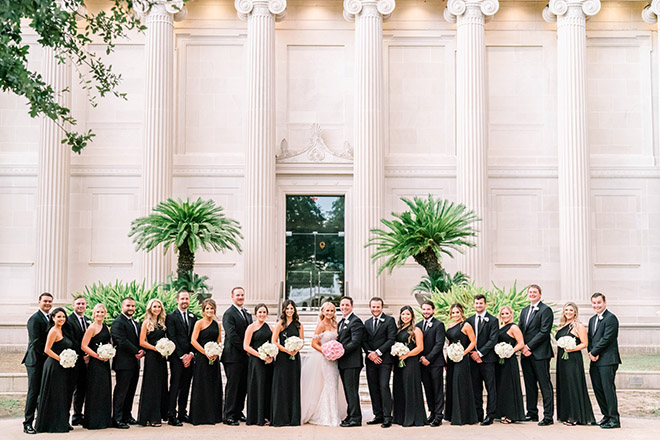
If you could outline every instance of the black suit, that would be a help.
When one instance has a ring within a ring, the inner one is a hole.
[[[227,382],[225,390],[225,401],[224,420],[231,419],[238,420],[242,415],[247,393],[247,382],[248,356],[243,347],[244,338],[246,329],[252,322],[252,316],[245,310],[245,316],[232,304],[223,315],[223,326],[225,334],[224,345],[221,360],[224,366]]]
[[[69,401],[73,400],[73,405],[74,413],[72,419],[72,423],[82,423],[83,419],[83,405],[85,400],[86,388],[86,379],[87,365],[84,360],[86,353],[82,350],[81,345],[84,334],[91,321],[85,316],[81,317],[84,321],[84,326],[80,321],[80,317],[74,312],[69,315],[63,329],[64,334],[72,341],[74,349],[78,355],[76,364],[69,373],[70,378],[69,383]]]
[[[366,321],[364,327],[366,331],[365,336],[362,342],[362,347],[367,357],[365,358],[367,381],[372,404],[373,413],[376,419],[391,419],[392,413],[392,396],[389,384],[392,371],[392,364],[394,360],[390,352],[396,336],[396,324],[393,317],[381,314],[376,323],[376,318],[372,317]],[[376,364],[368,359],[369,351],[376,352],[380,352],[379,356],[383,359],[381,364]]]
[[[29,340],[27,350],[22,362],[26,367],[28,378],[28,388],[25,406],[25,415],[24,424],[32,424],[34,420],[34,414],[37,408],[41,382],[43,367],[46,357],[44,351],[49,325],[49,320],[40,309],[28,319],[27,326]]]
[[[132,418],[131,411],[139,377],[140,361],[134,356],[140,351],[139,340],[140,323],[131,319],[127,318],[124,314],[120,314],[113,322],[111,326],[111,333],[113,342],[116,347],[116,354],[112,362],[112,368],[116,374],[116,383],[113,395],[113,418],[115,422],[125,422]]]
[[[427,367],[420,363],[422,381],[430,414],[433,420],[442,420],[444,408],[443,377],[445,362],[444,354],[445,336],[445,328],[443,323],[435,318],[431,318],[431,322],[430,327],[426,326],[426,331],[424,331],[425,325],[425,321],[421,321],[416,325],[423,333],[424,348],[420,357],[425,357],[430,363]]]
[[[363,361],[361,348],[364,337],[364,325],[360,318],[351,313],[347,319],[342,319],[338,326],[338,340],[343,346],[345,351],[343,356],[338,361],[338,366],[348,407],[348,413],[347,420],[353,422],[361,423],[362,418],[359,397],[359,382],[360,372],[363,366]]]
[[[593,316],[589,321],[588,336],[588,352],[594,356],[599,356],[598,360],[590,363],[590,374],[593,390],[601,412],[608,422],[620,424],[615,383],[615,377],[621,360],[618,348],[618,339],[619,322],[615,315],[606,310],[602,314],[602,319],[598,319],[598,315]]]
[[[197,320],[197,316],[187,310],[184,312],[187,318],[185,321],[181,311],[178,308],[166,316],[167,338],[174,342],[176,347],[174,353],[169,357],[170,365],[170,382],[168,412],[168,417],[177,417],[176,409],[178,401],[178,417],[181,418],[187,416],[187,407],[190,388],[193,372],[193,360],[187,368],[185,368],[181,358],[186,354],[192,353],[193,349],[191,343],[192,330]]]
[[[552,309],[540,301],[534,309],[530,306],[525,307],[521,313],[519,324],[526,345],[532,353],[530,357],[522,356],[521,363],[525,384],[527,415],[534,418],[538,417],[537,403],[538,399],[538,388],[540,388],[543,397],[544,419],[552,420],[554,413],[554,397],[549,368],[550,360],[554,355],[550,340],[550,334],[552,327],[554,315]]]
[[[486,312],[479,326],[477,314],[471,316],[466,320],[475,330],[477,338],[477,343],[475,348],[481,355],[482,363],[478,363],[470,357],[470,368],[476,409],[477,415],[479,420],[483,420],[483,385],[485,385],[488,396],[487,397],[486,415],[492,419],[496,418],[497,397],[496,374],[495,368],[499,358],[494,351],[494,347],[497,342],[499,327],[499,322],[496,317]]]

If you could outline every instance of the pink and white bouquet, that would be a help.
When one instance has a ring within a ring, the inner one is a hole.
[[[284,343],[284,347],[289,351],[291,352],[296,351],[296,352],[302,349],[304,345],[304,341],[298,337],[294,336],[291,336],[286,339]],[[291,355],[289,356],[291,360],[295,360],[295,355]]]
[[[339,342],[335,340],[331,340],[321,345],[321,350],[326,359],[333,361],[337,360],[343,356],[345,351],[343,345]]]

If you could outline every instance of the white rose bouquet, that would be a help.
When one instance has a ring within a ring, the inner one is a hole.
[[[505,360],[513,356],[514,352],[513,347],[511,344],[505,342],[501,342],[496,344],[494,348],[495,353],[499,356],[499,363],[504,365]]]
[[[162,338],[157,341],[155,348],[163,357],[167,357],[171,355],[174,351],[176,347],[173,341],[172,341],[167,338]]]
[[[449,359],[456,363],[461,362],[464,356],[464,348],[460,342],[455,342],[457,343],[450,344],[447,349],[447,354]]]
[[[563,336],[558,339],[557,342],[558,347],[564,349],[564,352],[561,358],[566,361],[569,357],[568,352],[565,350],[570,349],[571,350],[576,348],[576,341],[574,337],[570,336]]]
[[[410,351],[408,347],[404,344],[400,342],[396,342],[391,348],[391,355],[398,357],[408,354]],[[398,366],[400,367],[404,367],[405,365],[405,361],[403,360],[399,360],[399,362]]]
[[[99,344],[98,348],[97,349],[97,353],[100,359],[107,360],[113,359],[116,354],[116,350],[111,344],[107,343],[108,344]]]
[[[203,346],[204,351],[208,357],[219,356],[222,354],[222,346],[216,342],[214,341],[209,341]],[[210,360],[209,361],[209,365],[213,365],[214,361]]]
[[[72,349],[64,349],[60,354],[60,360],[59,362],[62,367],[66,368],[70,368],[74,367],[76,363],[78,358],[78,354]]]
[[[276,345],[268,342],[266,342],[258,348],[259,358],[265,361],[269,357],[273,358],[276,357],[279,351]]]
[[[288,337],[285,341],[284,346],[288,351],[298,351],[303,348],[304,344],[304,341],[298,337],[294,336],[290,336],[292,337]],[[295,355],[290,355],[290,360],[295,360]]]

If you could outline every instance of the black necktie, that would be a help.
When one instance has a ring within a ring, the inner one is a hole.
[[[181,314],[184,324],[186,331],[186,333],[189,333],[189,324],[187,314],[186,312],[181,312]]]
[[[136,322],[131,318],[129,318],[129,320],[132,324],[134,328],[137,337],[138,335],[139,337],[139,333]]]
[[[482,316],[479,316],[478,322],[478,326],[480,329],[483,323],[483,319]]]
[[[84,333],[86,330],[86,323],[83,317],[80,317],[80,321],[81,327]]]
[[[378,326],[379,320],[378,318],[374,318],[374,333],[378,330]]]
[[[248,320],[248,316],[246,311],[245,308],[241,308],[241,312],[243,317],[247,324]]]
[[[429,327],[429,321],[424,321],[424,325],[423,332],[427,332],[427,331]]]

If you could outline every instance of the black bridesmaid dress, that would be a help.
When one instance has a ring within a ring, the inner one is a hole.
[[[285,353],[279,353],[274,363],[273,370],[272,389],[271,426],[299,426],[301,423],[301,389],[300,385],[301,369],[301,361],[299,353],[295,355],[295,359],[290,359],[289,355]],[[283,347],[287,338],[300,336],[299,328],[292,323],[281,331],[279,335],[279,342]]]
[[[110,360],[103,361],[90,357],[87,367],[87,374],[86,378],[88,391],[86,395],[83,426],[88,429],[103,429],[111,426],[112,422],[112,404]],[[110,343],[111,338],[111,334],[107,326],[103,323],[101,331],[90,339],[88,346],[93,350],[97,350],[99,345]]]
[[[584,369],[582,352],[578,351],[568,352],[568,359],[562,359],[565,350],[558,346],[556,373],[556,384],[557,416],[558,420],[564,422],[568,421],[583,425],[594,423],[595,419],[590,399],[588,394]],[[571,325],[566,325],[556,332],[556,339],[566,336],[573,337],[576,341],[576,345],[580,344],[579,338],[571,333]]]
[[[190,409],[190,417],[192,425],[209,424],[214,424],[222,422],[222,389],[220,359],[216,359],[213,364],[209,364],[208,358],[201,353],[196,351],[195,354]],[[208,342],[217,342],[220,330],[217,322],[213,321],[210,325],[200,331],[198,336],[197,341],[202,347]]]
[[[399,363],[398,358],[394,358],[393,389],[393,423],[406,427],[413,426],[424,426],[426,419],[422,390],[421,375],[419,356],[405,358],[405,366],[399,368]],[[395,342],[400,342],[407,346],[411,351],[416,347],[416,343],[409,340],[408,325],[396,333]]]
[[[248,372],[247,403],[247,409],[246,424],[264,426],[270,415],[270,405],[272,386],[273,365],[264,363],[266,362],[258,357],[249,355]],[[264,323],[261,327],[253,333],[250,346],[256,350],[265,343],[271,341],[272,336],[272,332],[268,324]]]
[[[167,381],[168,377],[167,362],[167,358],[163,357],[159,352],[147,349],[144,359],[145,358],[137,421],[140,425],[155,424],[161,424],[162,420],[167,418],[168,396]],[[146,338],[148,343],[155,346],[160,339],[166,337],[166,333],[164,327],[157,325],[152,332],[148,332]]]
[[[445,420],[450,420],[452,425],[457,425],[476,424],[478,421],[474,400],[469,360],[469,355],[465,355],[460,362],[456,363],[447,358],[446,391]],[[461,331],[466,322],[464,321],[446,330],[446,336],[450,344],[460,342],[464,349],[468,347],[470,343],[469,337]]]
[[[506,418],[512,421],[523,421],[525,418],[519,366],[517,356],[514,354],[511,358],[505,359],[503,364],[498,363],[496,367],[497,373],[497,406],[496,411],[497,417]],[[513,323],[509,323],[499,329],[498,336],[498,343],[504,342],[509,344],[513,347],[517,345],[516,339],[507,334]]]
[[[48,356],[44,364],[41,382],[41,391],[40,393],[35,428],[38,433],[61,433],[70,431],[69,417],[70,403],[68,396],[68,387],[69,369],[62,367],[58,361]],[[59,355],[64,349],[73,349],[73,342],[65,336],[61,340],[54,342],[52,346],[52,351]]]

